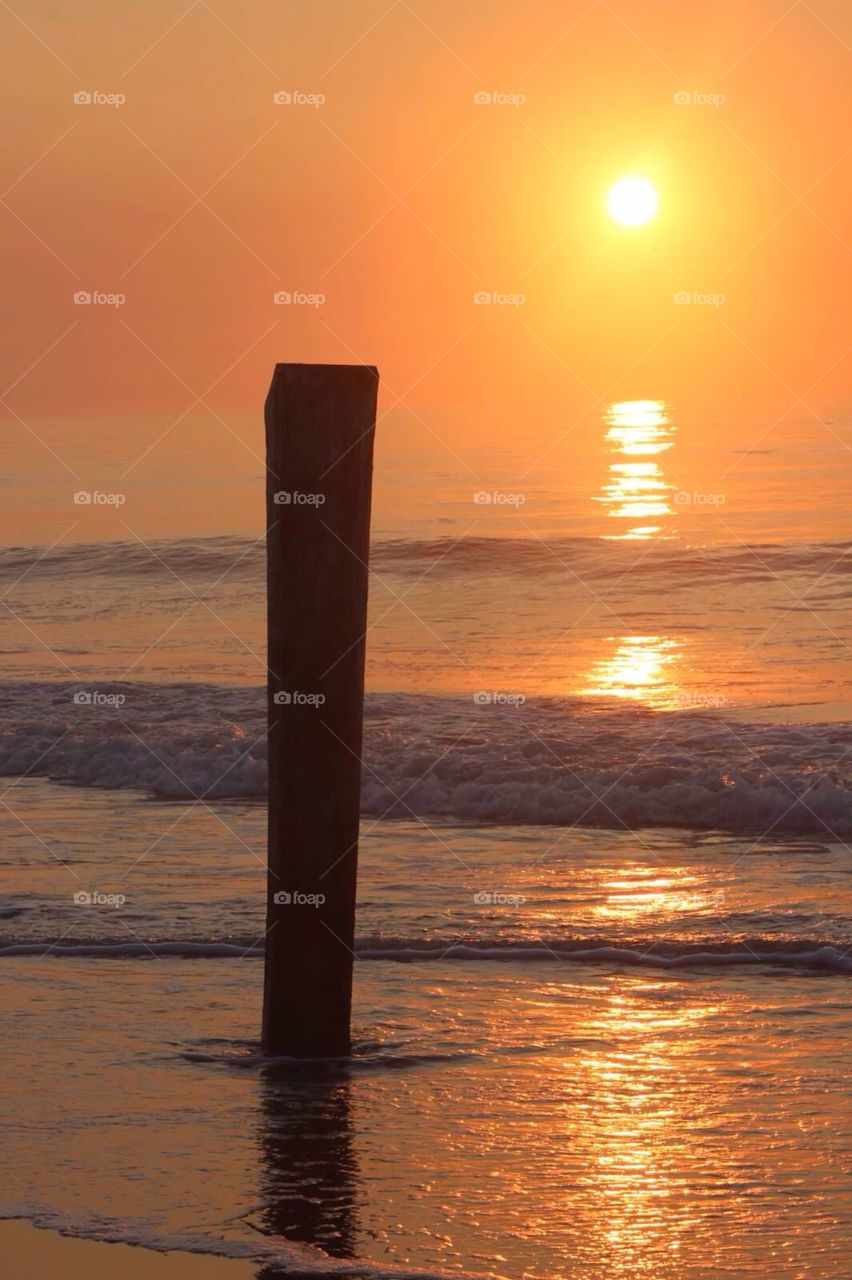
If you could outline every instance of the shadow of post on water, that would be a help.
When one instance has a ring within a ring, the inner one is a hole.
[[[352,1280],[370,1268],[354,1262],[358,1233],[357,1208],[358,1167],[351,1114],[350,1074],[345,1064],[289,1063],[270,1064],[263,1073],[259,1143],[262,1208],[258,1216],[259,1228],[270,1238],[315,1247],[333,1259],[353,1261]],[[256,1280],[280,1280],[286,1274],[273,1265],[263,1265]],[[350,1272],[335,1270],[335,1280],[349,1280]],[[302,1280],[298,1274],[288,1268],[286,1280]]]

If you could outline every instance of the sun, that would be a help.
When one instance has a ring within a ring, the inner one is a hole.
[[[609,191],[607,198],[607,209],[614,220],[625,226],[639,226],[649,221],[656,212],[658,203],[657,192],[650,182],[641,177],[625,177],[614,184]]]

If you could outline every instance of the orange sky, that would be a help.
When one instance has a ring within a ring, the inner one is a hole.
[[[667,0],[458,5],[457,0],[366,0],[286,6],[267,0],[122,5],[88,0],[69,8],[36,0],[0,14],[5,114],[17,127],[4,138],[1,388],[23,418],[178,411],[200,394],[220,410],[259,406],[275,359],[376,362],[382,370],[386,403],[396,394],[414,405],[489,406],[585,404],[594,399],[652,395],[689,403],[734,404],[749,396],[774,413],[829,403],[850,388],[849,109],[852,87],[852,12],[845,0],[792,4],[736,0],[700,7]],[[659,186],[661,211],[650,226],[630,232],[608,220],[602,203],[612,180],[639,170]],[[126,295],[121,307],[73,305],[75,289]],[[525,295],[523,306],[473,305],[478,289]],[[275,290],[324,294],[324,305],[273,305]],[[124,105],[74,105],[74,92],[124,93]],[[274,104],[277,90],[326,95],[323,106]],[[726,297],[723,305],[674,304],[680,290]],[[482,91],[525,96],[522,106],[474,103]],[[674,102],[676,92],[726,96],[722,105]]]

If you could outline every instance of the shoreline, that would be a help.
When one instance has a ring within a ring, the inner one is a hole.
[[[89,1240],[60,1233],[54,1229],[38,1227],[25,1218],[0,1221],[0,1254],[4,1258],[4,1280],[36,1280],[47,1275],[52,1280],[113,1280],[117,1275],[123,1280],[257,1280],[263,1264],[205,1254],[173,1250],[163,1252],[142,1246]],[[275,1273],[266,1268],[266,1275],[271,1278]]]
[[[114,1280],[119,1277],[123,1280],[316,1280],[324,1275],[340,1280],[369,1280],[373,1277],[396,1277],[400,1280],[444,1280],[443,1275],[404,1265],[381,1265],[364,1260],[329,1258],[322,1263],[284,1263],[258,1258],[233,1258],[214,1253],[177,1249],[159,1249],[152,1245],[96,1240],[64,1233],[54,1227],[38,1226],[27,1217],[0,1219],[0,1256],[4,1261],[3,1280],[82,1280]],[[458,1272],[458,1280],[497,1280],[496,1273]]]

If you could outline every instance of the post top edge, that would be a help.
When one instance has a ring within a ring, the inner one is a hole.
[[[380,373],[376,365],[360,364],[313,363],[301,362],[276,362],[274,366],[274,374],[285,373],[307,372],[338,373],[350,373],[354,371],[366,371],[376,376]]]

